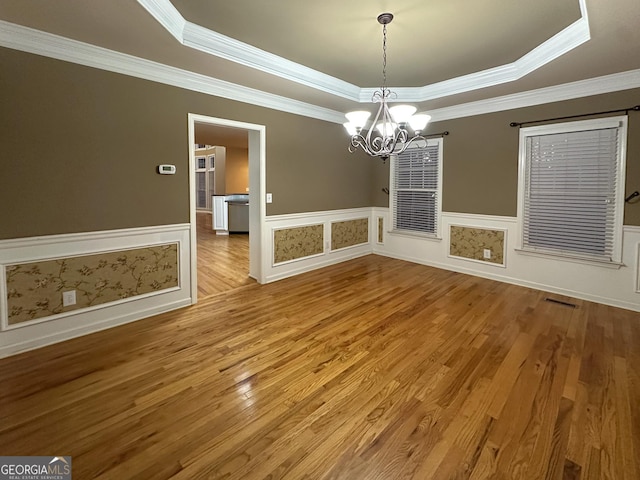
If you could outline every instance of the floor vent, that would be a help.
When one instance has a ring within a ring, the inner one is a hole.
[[[573,308],[577,308],[577,305],[572,303],[566,302],[559,300],[547,297],[546,299],[545,297],[545,301],[550,302],[569,307]]]

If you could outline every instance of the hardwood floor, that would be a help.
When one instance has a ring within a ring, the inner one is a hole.
[[[255,283],[249,276],[249,234],[216,235],[212,228],[210,214],[197,212],[197,234],[198,300],[213,295],[223,293],[238,287]]]
[[[4,455],[73,455],[73,479],[347,479],[351,480],[434,479],[639,479],[640,473],[640,314],[387,258],[372,255],[267,285],[251,284],[222,295],[215,295],[193,306],[0,361],[0,452]],[[576,308],[546,301],[546,296],[575,303]]]

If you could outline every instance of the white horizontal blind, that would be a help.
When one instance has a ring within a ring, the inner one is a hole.
[[[535,250],[555,251],[560,253],[584,255],[607,261],[613,260],[616,237],[616,208],[617,188],[619,152],[618,128],[602,128],[598,129],[532,136],[526,138],[526,160],[523,235],[523,247]]]
[[[440,146],[441,140],[430,140],[427,146],[415,148],[410,148],[395,158],[393,193],[394,230],[416,232],[436,235],[438,225],[439,207]]]

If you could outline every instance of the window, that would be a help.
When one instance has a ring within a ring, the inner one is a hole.
[[[196,164],[196,209],[206,209],[208,210],[212,208],[211,197],[213,195],[215,178],[215,155],[211,155],[207,156],[199,156],[195,158]]]
[[[602,262],[619,263],[621,259],[622,226],[627,117],[609,118],[527,128],[521,129],[520,138],[519,191],[518,216],[520,223],[522,250],[589,259]]]
[[[441,169],[443,140],[439,138],[420,143],[400,154],[392,156],[392,182],[391,201],[394,231],[421,234],[438,237],[440,229],[441,199]]]

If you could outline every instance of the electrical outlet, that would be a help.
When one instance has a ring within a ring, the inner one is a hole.
[[[76,303],[76,292],[77,291],[73,290],[71,291],[67,291],[62,293],[62,298],[63,306],[68,306],[75,305]]]
[[[484,249],[483,255],[484,259],[491,259],[491,250],[489,249]]]
[[[272,193],[267,193],[266,196],[266,203],[272,203]]]

